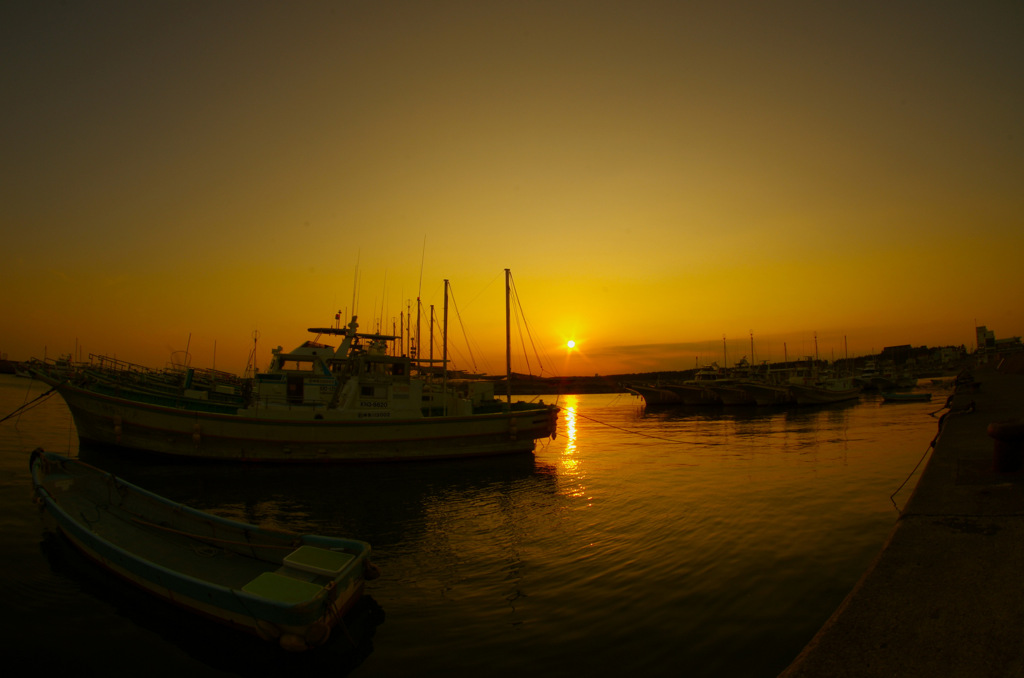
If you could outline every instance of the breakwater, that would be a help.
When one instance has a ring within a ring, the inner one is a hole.
[[[1020,471],[1019,444],[998,443],[990,434],[992,424],[1019,422],[1024,414],[1024,355],[981,365],[950,399],[927,463],[883,550],[838,609],[782,676],[786,678],[857,676],[1024,676],[1024,588],[1020,583],[1024,565],[1024,471]]]

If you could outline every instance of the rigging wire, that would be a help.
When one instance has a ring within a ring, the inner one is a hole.
[[[541,357],[534,340],[529,325],[522,307],[522,303],[517,291],[514,278],[515,277],[509,276],[511,297],[515,303],[512,305],[515,310],[517,329],[519,329],[520,340],[523,347],[524,358],[527,364],[527,372],[532,374],[532,368],[530,367],[529,354],[526,348],[525,338],[529,338],[530,346],[536,359],[541,376],[545,371]]]
[[[450,288],[449,292],[451,300],[451,303],[454,308],[458,323],[462,331],[470,357],[470,361],[473,367],[473,371],[476,372],[477,368],[475,358],[472,351],[472,347],[467,336],[465,326],[463,322],[454,296],[454,292]]]

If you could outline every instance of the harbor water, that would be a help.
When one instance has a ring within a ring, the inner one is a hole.
[[[27,660],[34,670],[73,670],[77,676],[143,671],[154,676],[545,676],[775,676],[797,656],[878,554],[915,484],[914,472],[935,434],[947,393],[935,389],[931,402],[885,404],[880,396],[864,395],[859,402],[800,409],[743,408],[646,410],[641,399],[625,394],[563,395],[557,438],[539,442],[535,454],[457,461],[293,467],[178,462],[152,457],[134,458],[110,449],[80,448],[70,414],[57,394],[0,424],[0,494],[6,602],[0,635],[11,666]],[[227,517],[285,529],[359,538],[371,543],[383,577],[368,583],[366,597],[323,648],[297,656],[198,618],[136,591],[84,559],[61,537],[33,502],[27,458],[34,447],[76,456],[169,498]],[[38,381],[0,374],[0,416],[4,416],[48,390]]]

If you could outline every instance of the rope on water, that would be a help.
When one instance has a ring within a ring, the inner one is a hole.
[[[0,420],[1,423],[32,408],[41,404],[41,400],[50,396],[56,391],[57,387],[56,386],[41,394],[34,399],[22,405]]]
[[[574,416],[602,425],[612,428],[634,435],[680,444],[686,444],[686,441],[649,434],[629,429],[605,422],[599,420],[582,414],[577,411]]]

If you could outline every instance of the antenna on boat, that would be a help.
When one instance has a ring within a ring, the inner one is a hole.
[[[419,296],[417,298],[417,315],[415,345],[415,352],[413,356],[417,361],[418,365],[421,358],[421,326],[422,306],[422,302]]]
[[[250,354],[245,373],[246,377],[251,373],[254,377],[257,371],[256,360],[257,343],[260,335],[259,330],[257,329],[252,332],[253,340],[253,348]]]
[[[417,311],[416,334],[416,353],[415,358],[419,361],[422,357],[421,353],[422,349],[421,332],[422,300],[421,302],[423,270],[425,258],[426,236],[425,234],[421,259],[421,266],[419,280],[419,284],[417,292]]]
[[[382,333],[384,326],[384,320],[387,313],[386,308],[387,310],[387,272],[385,269],[384,276],[384,283],[382,293],[382,304],[380,316],[377,321],[378,333]]]
[[[354,273],[353,292],[353,315],[357,314],[357,304],[359,280],[359,261],[360,253],[357,252],[357,260]]]
[[[406,325],[405,332],[408,338],[407,341],[407,353],[410,357],[414,357],[414,350],[411,323],[411,301],[407,301]]]

